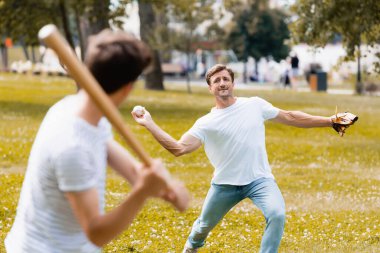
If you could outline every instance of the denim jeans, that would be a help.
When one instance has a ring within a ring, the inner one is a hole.
[[[242,186],[222,185],[212,184],[207,195],[200,215],[193,225],[192,229],[186,245],[196,248],[202,247],[209,233],[232,207],[244,199],[249,198],[264,214],[266,221],[266,226],[261,244],[260,253],[273,253],[278,251],[284,228],[285,220],[285,204],[281,193],[274,179],[268,178],[260,178],[247,185]]]

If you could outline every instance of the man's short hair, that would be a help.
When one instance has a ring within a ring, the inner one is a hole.
[[[216,64],[207,71],[206,76],[206,80],[208,85],[210,85],[210,80],[212,76],[221,71],[226,70],[228,71],[231,77],[232,82],[234,82],[234,73],[231,69],[226,66],[222,64]]]
[[[150,51],[146,44],[125,32],[118,31],[116,32],[106,29],[96,35],[90,37],[84,62],[107,94],[113,93],[129,83],[134,82],[143,71],[151,64],[152,56]]]

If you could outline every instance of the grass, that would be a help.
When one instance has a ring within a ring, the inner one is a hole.
[[[239,96],[261,96],[278,107],[289,110],[301,110],[312,114],[325,115],[334,114],[336,104],[341,111],[349,110],[359,115],[360,119],[342,139],[331,129],[299,129],[268,122],[266,133],[268,156],[275,176],[284,196],[287,206],[287,223],[279,252],[378,252],[380,247],[380,138],[380,99],[375,97],[332,95],[320,93],[299,93],[292,91],[236,91]],[[174,176],[184,181],[194,197],[188,212],[179,213],[167,204],[158,200],[150,200],[130,228],[104,248],[104,252],[180,252],[193,222],[199,213],[211,179],[213,170],[202,149],[183,157],[175,158],[157,144],[147,131],[133,122],[129,113],[135,104],[141,104],[148,108],[158,124],[176,138],[180,137],[198,118],[208,112],[214,101],[205,88],[193,88],[194,94],[187,94],[184,88],[170,87],[164,92],[142,90],[140,83],[120,109],[127,123],[143,144],[147,151],[155,157],[161,157]],[[66,78],[30,77],[0,74],[0,191],[2,196],[0,200],[0,252],[4,251],[3,241],[12,224],[29,152],[40,123],[49,106],[64,96],[75,92],[74,83]],[[261,212],[246,199],[235,207],[212,232],[201,252],[258,252],[265,222]],[[116,206],[128,194],[129,186],[110,170],[107,182],[107,210]]]

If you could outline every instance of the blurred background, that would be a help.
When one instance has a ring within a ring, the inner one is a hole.
[[[205,85],[204,76],[208,68],[217,63],[226,64],[236,72],[236,85],[300,90],[337,91],[343,93],[378,95],[380,90],[379,67],[380,46],[380,1],[376,0],[359,1],[355,0],[336,1],[300,0],[158,0],[154,1],[118,0],[1,0],[0,5],[0,42],[1,52],[0,71],[39,75],[67,75],[54,53],[39,42],[37,36],[38,31],[44,24],[53,23],[57,25],[80,59],[84,59],[88,37],[106,28],[128,31],[147,43],[153,51],[155,58],[153,71],[144,77],[146,89],[165,90],[165,83],[172,82],[185,86],[190,94],[194,85]]]
[[[380,48],[380,0],[138,0],[0,0],[0,252],[4,252],[4,239],[12,225],[30,151],[41,121],[51,105],[63,97],[76,92],[74,81],[70,79],[54,53],[38,41],[37,34],[40,28],[51,22],[58,27],[80,59],[84,59],[88,36],[104,29],[123,30],[128,31],[148,44],[155,56],[153,72],[140,77],[131,96],[119,107],[124,119],[149,153],[161,158],[174,177],[184,181],[194,197],[190,209],[184,214],[180,214],[163,202],[153,201],[148,204],[129,229],[105,248],[103,252],[181,252],[187,235],[202,206],[212,175],[213,169],[202,149],[183,157],[175,158],[165,150],[140,126],[135,123],[130,114],[133,107],[139,104],[147,107],[160,125],[177,139],[213,106],[204,76],[208,68],[217,63],[226,64],[236,72],[236,88],[234,94],[238,96],[259,96],[286,110],[300,110],[315,115],[332,115],[338,105],[338,111],[351,111],[361,118],[341,139],[332,129],[299,129],[269,122],[266,126],[266,138],[269,161],[285,198],[287,207],[287,222],[280,252],[378,253],[380,248],[380,100]],[[258,252],[265,222],[259,210],[248,199],[235,207],[212,233],[202,252]],[[106,211],[118,206],[131,188],[110,169],[107,174]],[[122,143],[119,135],[114,137]]]

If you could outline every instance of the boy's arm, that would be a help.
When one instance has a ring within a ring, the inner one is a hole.
[[[132,112],[132,115],[136,122],[145,127],[163,147],[176,156],[180,156],[194,151],[199,148],[202,144],[200,140],[187,133],[184,134],[179,141],[176,140],[157,125],[153,120],[149,112],[146,109],[144,115],[138,117],[135,112]]]
[[[107,144],[107,148],[108,162],[109,166],[117,172],[124,178],[133,186],[137,180],[139,176],[139,172],[142,168],[142,164],[138,162],[135,158],[133,158],[130,154],[124,147],[114,140],[110,140]]]
[[[321,127],[331,127],[332,125],[331,117],[315,116],[299,111],[290,111],[280,110],[278,114],[275,118],[271,119],[272,121],[292,126],[304,128]]]
[[[163,176],[165,173],[163,166],[159,163],[155,162],[153,168],[144,170],[141,172],[141,176],[136,182],[132,190],[124,201],[118,206],[111,211],[105,214],[100,214],[99,209],[98,191],[94,188],[79,192],[66,192],[65,196],[68,200],[75,215],[83,230],[90,241],[94,244],[100,247],[104,245],[110,241],[123,231],[125,228],[129,227],[135,217],[144,204],[147,198],[152,197],[160,197],[168,191],[168,185],[166,180]]]

